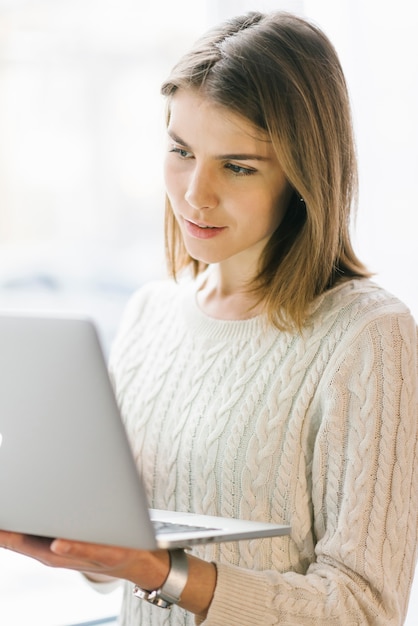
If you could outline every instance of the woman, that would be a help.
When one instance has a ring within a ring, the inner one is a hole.
[[[322,32],[306,21],[290,15],[253,13],[232,20],[209,33],[179,62],[162,88],[167,101],[168,148],[165,162],[167,259],[175,281],[148,284],[131,299],[109,363],[123,414],[153,507],[287,523],[293,528],[289,537],[198,547],[184,557],[164,551],[142,552],[56,540],[51,545],[10,533],[0,533],[0,544],[56,566],[82,570],[93,582],[107,581],[109,576],[126,580],[121,622],[124,626],[204,623],[210,626],[285,624],[299,625],[402,624],[414,571],[417,536],[417,337],[415,321],[402,303],[369,280],[369,274],[352,249],[348,228],[356,190],[356,163],[346,83],[334,49]],[[169,612],[146,601],[167,591],[167,584],[181,597]]]

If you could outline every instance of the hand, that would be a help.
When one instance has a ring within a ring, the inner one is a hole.
[[[129,580],[145,589],[154,589],[160,587],[167,576],[169,568],[169,556],[166,550],[158,550],[153,552],[136,550],[124,548],[57,539],[53,540],[40,537],[4,531],[0,531],[0,546],[35,559],[50,567],[70,569],[93,575],[106,576]]]
[[[93,578],[103,576],[128,580],[146,590],[159,589],[166,579],[169,571],[169,554],[166,550],[144,551],[58,539],[53,540],[40,537],[4,531],[0,531],[0,546],[35,559],[50,567],[76,570]],[[180,605],[204,619],[213,596],[217,574],[215,565],[189,555],[189,578]]]

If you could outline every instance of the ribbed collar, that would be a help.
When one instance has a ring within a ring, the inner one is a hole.
[[[186,282],[182,287],[182,307],[187,327],[194,333],[216,340],[247,340],[261,334],[270,335],[275,338],[279,332],[276,328],[269,327],[263,315],[258,315],[248,319],[240,320],[224,320],[213,318],[204,313],[199,307],[197,301],[197,286],[195,281]]]

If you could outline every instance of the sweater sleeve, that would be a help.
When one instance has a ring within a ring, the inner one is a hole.
[[[315,558],[305,573],[248,570],[218,563],[218,585],[204,626],[244,626],[278,624],[301,626],[400,625],[404,621],[415,567],[418,521],[417,394],[417,336],[415,322],[409,314],[392,312],[368,321],[343,341],[331,359],[316,395],[315,411],[319,413],[320,423],[312,456],[312,499],[316,541]]]

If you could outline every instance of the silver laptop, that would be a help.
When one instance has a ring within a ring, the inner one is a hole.
[[[149,509],[144,489],[116,403],[98,333],[93,322],[87,319],[44,315],[10,314],[0,314],[0,528],[45,537],[56,537],[142,549],[185,547],[200,543],[230,541],[288,534],[290,530],[288,526]]]

